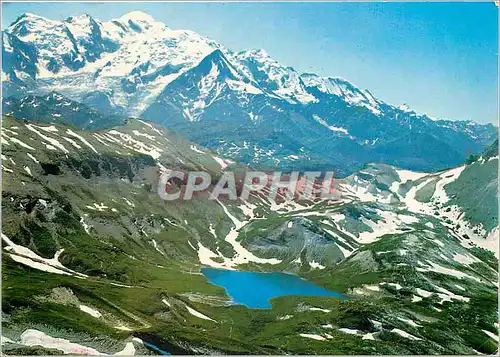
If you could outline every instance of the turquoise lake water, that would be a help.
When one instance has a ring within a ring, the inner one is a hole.
[[[143,340],[143,344],[148,347],[154,350],[160,354],[161,355],[171,355],[170,353],[161,349],[155,345],[151,343],[144,341]]]
[[[326,289],[303,279],[295,275],[282,273],[269,273],[249,272],[226,270],[211,268],[202,268],[202,272],[209,282],[215,285],[225,288],[226,292],[233,300],[235,304],[241,304],[251,308],[271,308],[270,299],[275,297],[292,295],[301,296],[329,296],[341,298],[346,298],[346,296]]]

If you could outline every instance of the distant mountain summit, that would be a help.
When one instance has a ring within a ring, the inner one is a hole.
[[[370,162],[382,162],[410,169],[430,171],[460,164],[470,155],[479,153],[496,139],[497,133],[493,124],[482,125],[469,121],[435,120],[415,112],[406,104],[394,106],[378,98],[369,91],[360,89],[346,80],[338,77],[322,77],[312,73],[301,73],[276,61],[265,50],[255,49],[235,53],[221,45],[192,31],[173,30],[144,12],[134,11],[112,21],[102,22],[87,15],[73,16],[61,21],[54,21],[32,14],[23,14],[2,33],[2,85],[5,97],[14,96],[20,100],[27,95],[41,96],[56,91],[71,100],[107,114],[140,117],[175,129],[189,138],[217,151],[221,155],[256,166],[286,169],[333,168],[341,175],[346,175]]]

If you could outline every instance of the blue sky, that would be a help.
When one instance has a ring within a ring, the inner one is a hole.
[[[302,72],[314,72],[318,74],[343,77],[360,87],[369,89],[376,97],[395,105],[406,103],[419,112],[438,118],[457,119],[470,119],[484,123],[488,122],[497,123],[498,111],[498,9],[491,3],[182,3],[3,3],[3,25],[7,26],[25,11],[54,19],[63,19],[72,15],[86,13],[103,21],[118,17],[132,10],[140,10],[148,13],[168,26],[177,29],[190,29],[213,39],[231,49],[263,48],[277,60]]]

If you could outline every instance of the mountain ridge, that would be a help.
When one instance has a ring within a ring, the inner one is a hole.
[[[39,20],[47,22],[53,25],[71,24],[77,19],[86,18],[89,23],[101,26],[101,32],[108,32],[107,39],[111,39],[113,36],[109,34],[110,30],[106,28],[112,25],[117,26],[123,26],[122,22],[127,22],[139,19],[139,23],[147,24],[144,30],[148,30],[155,26],[169,29],[165,24],[157,21],[147,13],[140,11],[132,11],[116,19],[104,22],[95,19],[91,16],[87,14],[76,16],[71,16],[61,21],[56,21],[31,13],[25,13],[21,15],[1,33],[5,34],[14,35],[19,34],[19,30],[15,28],[23,25],[22,19],[34,21]],[[266,50],[262,49],[256,49],[242,50],[235,53],[224,48],[225,54],[230,54],[234,58],[243,57],[255,61],[259,58],[265,57],[275,65],[279,66],[284,69],[289,69],[297,73],[300,78],[314,77],[319,81],[327,82],[329,81],[340,82],[356,90],[360,93],[364,92],[370,96],[370,101],[379,101],[367,90],[360,90],[354,85],[346,79],[341,77],[330,76],[322,77],[315,74],[306,72],[302,73],[296,72],[294,68],[289,66],[284,66],[272,58]],[[172,30],[175,31],[195,34],[193,31],[179,30]],[[79,38],[75,35],[76,31],[71,31],[72,37]],[[323,85],[324,90],[329,90]],[[410,108],[404,104],[405,108]],[[442,121],[447,119],[438,119]],[[123,32],[119,35],[123,36]]]

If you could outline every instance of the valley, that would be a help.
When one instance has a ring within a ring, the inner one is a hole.
[[[52,337],[108,354],[118,353],[131,344],[137,354],[158,353],[158,349],[169,353],[344,354],[368,354],[493,353],[497,347],[497,252],[489,250],[498,245],[496,199],[489,190],[497,181],[498,157],[494,148],[470,164],[429,174],[401,170],[387,165],[373,164],[346,178],[336,180],[340,199],[299,202],[280,200],[271,203],[262,195],[251,195],[248,201],[216,201],[205,199],[166,202],[157,197],[156,186],[160,172],[166,168],[210,170],[215,177],[236,164],[221,165],[223,159],[165,129],[137,120],[129,120],[124,126],[93,132],[4,117],[2,134],[3,190],[3,347],[4,353],[55,352]],[[332,296],[283,296],[270,299],[271,308],[251,309],[233,302],[223,288],[211,284],[202,274],[203,266],[253,272],[284,272],[295,274],[327,290],[347,296],[347,300]],[[478,218],[463,202],[470,202],[469,191],[455,188],[470,181],[477,171],[475,196],[487,213]],[[44,333],[42,347],[29,341]]]

